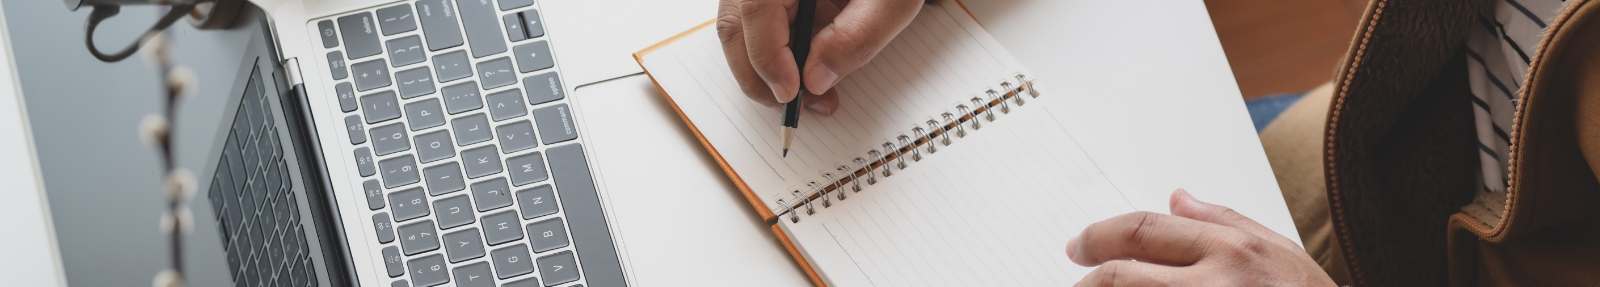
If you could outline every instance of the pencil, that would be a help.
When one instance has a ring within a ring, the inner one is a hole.
[[[809,53],[812,29],[816,6],[816,0],[800,0],[796,18],[791,27],[791,49],[802,79],[804,79],[804,67]],[[787,156],[797,129],[802,108],[802,100],[806,90],[802,80],[802,84],[793,100],[785,104],[781,126],[783,149],[783,157]]]

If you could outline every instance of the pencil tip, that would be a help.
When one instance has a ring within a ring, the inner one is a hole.
[[[790,150],[786,149],[783,149],[783,152],[782,157],[786,157],[787,156],[787,152]]]

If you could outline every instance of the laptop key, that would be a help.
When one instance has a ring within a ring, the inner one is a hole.
[[[526,185],[532,183],[546,180],[548,178],[544,161],[540,152],[531,153],[508,158],[506,162],[509,169],[508,173],[513,183],[518,186]]]
[[[491,257],[495,267],[495,272],[503,279],[525,274],[532,273],[534,270],[533,262],[530,257],[526,244],[517,244],[507,247],[498,249],[491,252]]]
[[[411,286],[408,281],[407,281],[403,279],[392,282],[389,287],[411,287]]]
[[[523,79],[524,89],[527,93],[529,104],[536,105],[561,99],[564,97],[563,87],[558,76],[558,72],[550,72],[527,77]]]
[[[379,170],[386,188],[392,188],[414,183],[419,181],[418,168],[413,156],[408,154],[401,156],[379,161]]]
[[[463,39],[458,24],[457,16],[448,0],[422,0],[416,2],[416,8],[428,46],[431,51],[437,51],[448,48],[463,45]]]
[[[388,195],[388,200],[392,206],[393,215],[396,222],[401,222],[425,216],[430,213],[428,200],[421,187],[415,187],[405,190],[393,192]]]
[[[464,195],[457,196],[434,201],[433,208],[436,213],[437,222],[440,229],[448,229],[476,222],[476,216],[472,209],[472,204],[468,196]]]
[[[485,255],[485,248],[484,243],[478,228],[471,228],[443,235],[445,249],[451,262],[454,263],[472,259],[479,258]]]
[[[379,155],[386,155],[410,149],[410,141],[403,123],[396,122],[391,124],[370,129],[369,132],[372,139],[373,150]]]
[[[481,95],[476,82],[470,81],[445,87],[441,90],[444,98],[445,104],[450,114],[458,114],[464,112],[478,109],[482,107]]]
[[[490,272],[490,266],[484,262],[476,263],[454,268],[454,277],[457,287],[495,287],[493,276]]]
[[[412,15],[412,10],[409,4],[401,4],[401,5],[383,8],[376,11],[382,31],[385,36],[397,34],[398,33],[411,31],[416,29],[416,22]]]
[[[426,58],[422,45],[421,40],[418,36],[413,35],[387,41],[386,44],[390,58],[391,58],[393,67],[399,67],[424,61]]]
[[[553,180],[565,212],[565,219],[578,256],[582,257],[584,272],[587,277],[587,284],[594,286],[626,286],[612,237],[589,170],[582,146],[578,144],[569,144],[550,148],[544,151],[551,169]],[[543,273],[547,282],[565,283],[553,272]],[[541,258],[541,272],[546,271],[545,266]],[[574,270],[570,278],[576,279],[577,274]]]
[[[533,250],[540,253],[568,246],[569,244],[566,229],[561,218],[557,217],[526,225],[526,229],[531,242]]]
[[[527,109],[525,105],[520,90],[512,89],[498,92],[485,96],[491,116],[496,121],[501,121],[523,116],[527,114]]]
[[[388,71],[386,60],[382,58],[372,60],[351,65],[351,74],[359,91],[366,91],[378,88],[390,86],[391,82]]]
[[[500,160],[499,153],[493,144],[466,150],[461,153],[466,173],[469,178],[477,178],[501,172],[503,168]]]
[[[575,260],[571,251],[563,251],[558,253],[538,258],[539,271],[541,275],[545,276],[545,286],[553,286],[565,283],[576,281],[580,279]],[[603,281],[610,283],[622,283],[621,273],[617,273],[616,281]],[[591,278],[589,283],[598,286],[603,286],[597,283],[593,277],[597,275],[591,272],[590,273]],[[626,286],[623,284],[605,285],[604,286]],[[585,260],[586,266],[584,267],[589,267],[590,261]]]
[[[357,166],[359,174],[363,177],[371,176],[377,172],[372,154],[367,147],[359,147],[354,152],[354,156]]]
[[[504,178],[497,178],[493,179],[472,184],[472,192],[474,199],[477,203],[477,211],[488,211],[508,206],[512,204],[511,194],[509,188]]]
[[[407,265],[411,280],[416,287],[425,287],[438,285],[448,283],[450,278],[445,262],[442,256],[436,254],[408,261]]]
[[[460,17],[474,58],[481,58],[506,51],[505,39],[501,36],[501,29],[493,5],[488,0],[457,0],[456,3],[459,7]]]
[[[340,107],[342,112],[350,112],[356,110],[358,106],[357,100],[354,94],[353,86],[348,82],[341,82],[336,85],[336,95],[339,100]]]
[[[538,10],[527,10],[519,13],[524,22],[523,26],[526,33],[529,38],[535,38],[543,36],[545,34],[542,23],[540,20]],[[533,1],[529,0],[530,4]]]
[[[398,228],[400,242],[402,249],[406,255],[413,255],[424,252],[435,250],[439,248],[439,241],[433,221],[429,220],[422,221],[402,226]]]
[[[455,119],[452,123],[452,129],[455,133],[458,145],[464,146],[490,140],[493,136],[489,128],[487,118],[483,113],[479,113]]]
[[[375,179],[369,179],[363,183],[363,194],[370,210],[376,210],[384,208],[386,205],[383,192],[380,183]]]
[[[448,130],[440,130],[416,136],[415,141],[417,149],[417,155],[422,162],[426,163],[453,157],[455,154],[455,147],[450,137]]]
[[[323,20],[318,22],[318,34],[321,36],[321,40],[324,48],[334,48],[338,46],[338,40],[333,22],[330,20]]]
[[[520,14],[512,13],[514,14],[507,14],[502,16],[502,20],[509,40],[514,42],[527,39],[528,37],[522,27],[522,19]]]
[[[436,196],[462,190],[466,187],[458,162],[449,162],[447,163],[428,167],[423,170],[424,175],[427,179],[427,188],[430,194]]]
[[[506,57],[502,57],[479,63],[477,67],[480,78],[482,80],[484,89],[490,89],[515,84],[517,75],[513,70],[511,60]]]
[[[373,227],[378,233],[378,242],[382,242],[382,244],[387,244],[387,242],[395,242],[395,220],[389,220],[389,213],[385,212],[380,212],[373,216]]]
[[[497,245],[523,238],[523,231],[516,213],[513,209],[500,213],[488,215],[481,218],[480,223],[482,226],[485,238],[490,245]]]
[[[545,145],[547,145],[574,139],[578,136],[573,122],[573,118],[567,105],[563,103],[534,110],[534,117],[540,133],[540,137]]]
[[[411,126],[411,130],[415,131],[443,125],[445,121],[443,110],[440,105],[438,100],[430,98],[405,105],[405,109],[408,122]]]
[[[389,277],[398,277],[405,273],[405,263],[402,263],[400,256],[400,247],[385,247],[382,251],[384,254],[384,267],[389,273]]]
[[[356,59],[379,54],[382,49],[379,45],[378,33],[375,26],[371,13],[367,12],[360,13],[337,18],[340,34],[346,45],[346,49],[349,53],[350,59]]]
[[[330,69],[332,78],[335,80],[341,80],[348,77],[348,70],[347,63],[342,52],[338,51],[330,51],[326,56]]]
[[[495,132],[499,135],[503,153],[510,153],[533,148],[538,146],[533,128],[530,122],[526,120],[522,120],[503,125],[497,127]]]
[[[360,101],[363,106],[363,114],[366,119],[366,123],[370,124],[382,122],[400,117],[401,113],[400,106],[394,92],[392,91],[384,91],[360,97]]]
[[[352,145],[364,143],[366,142],[366,131],[364,127],[360,115],[350,115],[345,118],[345,124]]]
[[[516,195],[519,205],[520,210],[524,219],[533,219],[538,217],[557,213],[559,209],[553,190],[550,185],[542,185],[529,189],[518,191]]]
[[[502,287],[541,287],[537,278],[535,277],[529,277],[529,278],[503,284]],[[581,287],[581,285],[574,285],[574,287]]]
[[[535,0],[499,0],[500,9],[503,11],[528,6],[533,4]]]
[[[402,71],[396,73],[396,80],[399,84],[397,85],[402,98],[408,99],[416,97],[435,93],[435,87],[433,78],[431,73],[427,67],[419,67]]]
[[[471,66],[465,52],[461,50],[440,54],[433,57],[433,65],[440,82],[447,82],[468,77],[472,75]]]
[[[547,69],[554,66],[554,62],[549,47],[548,42],[541,40],[519,45],[514,48],[514,53],[518,63],[519,70],[524,73]]]

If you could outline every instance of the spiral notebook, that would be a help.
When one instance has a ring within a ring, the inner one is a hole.
[[[1070,284],[1093,269],[1074,265],[1063,252],[1066,242],[1090,223],[1144,208],[1138,193],[1096,162],[1108,159],[1081,148],[1071,132],[1074,124],[1058,105],[1069,104],[1066,95],[1047,92],[1022,64],[990,37],[956,0],[925,5],[914,21],[871,62],[837,84],[842,106],[832,115],[806,114],[788,158],[780,156],[779,109],[761,105],[744,97],[729,69],[711,21],[634,55],[714,158],[818,286],[1053,286]]]

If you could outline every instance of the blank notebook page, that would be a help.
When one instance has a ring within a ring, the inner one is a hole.
[[[778,221],[816,271],[833,286],[1058,286],[1071,285],[1093,269],[1074,265],[1064,252],[1067,241],[1089,224],[1144,208],[1138,192],[1101,170],[1097,157],[1080,148],[1060,110],[1049,106],[1066,101],[1047,92],[1006,114],[997,113],[995,122],[984,121],[982,130],[968,128],[968,136],[954,139],[950,146],[939,145],[937,153],[927,154],[886,178],[878,173],[879,182],[847,195],[845,200],[834,199],[830,208],[813,201],[816,213],[799,215],[799,223],[792,223],[786,214]]]
[[[778,210],[773,202],[780,198],[792,198],[786,192],[811,181],[825,182],[821,174],[842,165],[856,166],[850,160],[865,156],[869,149],[883,149],[881,145],[946,111],[954,112],[955,106],[974,96],[988,97],[983,92],[1015,74],[1027,72],[1018,61],[1002,48],[963,10],[951,0],[939,4],[926,5],[912,23],[871,62],[845,78],[836,87],[841,99],[840,107],[833,115],[821,115],[807,111],[802,118],[789,157],[781,157],[780,114],[779,107],[768,107],[749,99],[743,94],[730,70],[714,28],[702,28],[675,42],[643,56],[643,65],[693,125],[771,210]]]

